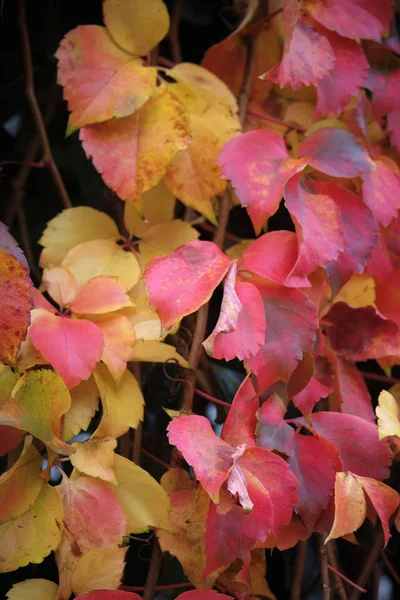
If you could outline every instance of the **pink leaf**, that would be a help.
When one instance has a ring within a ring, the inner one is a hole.
[[[63,267],[55,267],[50,269],[45,269],[43,276],[43,282],[49,295],[62,308],[71,303],[74,299],[77,293],[77,285],[74,277],[71,272]]]
[[[339,401],[342,412],[356,416],[366,420],[375,424],[375,416],[370,395],[362,375],[355,365],[351,362],[337,355],[336,364],[336,374],[335,391]]]
[[[212,429],[210,422],[204,417],[196,415],[183,416],[173,420],[168,427],[168,435],[170,443],[176,446],[183,455],[185,459],[193,468],[197,478],[214,502],[218,502],[220,487],[226,480],[234,461],[233,457],[234,449],[230,445],[218,438]]]
[[[342,129],[331,127],[327,127],[318,130],[310,134],[302,143],[299,149],[299,157],[307,157],[309,164],[316,169],[334,177],[340,177],[351,178],[365,173],[371,170],[371,162],[367,152],[356,138],[350,133]]]
[[[266,233],[258,238],[245,250],[241,265],[253,273],[277,283],[283,283],[292,270],[296,262],[298,255],[298,246],[297,237],[294,232],[280,230]]]
[[[222,439],[232,446],[238,446],[242,444],[255,445],[255,434],[257,423],[256,413],[259,407],[259,399],[249,375],[242,383],[235,395],[227,417],[224,424],[221,435]]]
[[[333,370],[331,365],[325,357],[319,356],[315,362],[315,370],[312,377],[303,390],[293,396],[292,400],[295,406],[300,410],[303,415],[307,418],[311,415],[312,410],[317,402],[322,398],[326,398],[333,390]]]
[[[83,314],[101,314],[118,310],[125,307],[133,305],[123,286],[112,277],[100,276],[92,279],[84,284],[79,290],[75,298],[71,303],[69,307],[72,312]]]
[[[278,134],[264,130],[258,130],[245,133],[229,141],[222,150],[219,161],[224,177],[231,181],[243,206],[246,207],[254,227],[258,233],[267,219],[276,212],[282,197],[284,185],[294,174],[303,170],[306,165],[306,160],[296,160],[290,158],[283,138]]]
[[[176,600],[232,600],[231,596],[224,594],[219,593],[213,590],[208,590],[202,589],[200,590],[193,590],[185,592],[177,596]]]
[[[94,323],[86,320],[78,320],[56,315],[43,311],[34,321],[30,329],[30,336],[33,344],[61,376],[69,389],[75,386],[81,381],[88,379],[102,355],[103,349],[103,338],[99,329]]]
[[[391,142],[397,149],[400,153],[400,109],[388,113],[387,120],[390,136]]]
[[[259,422],[257,429],[257,446],[271,450],[277,450],[282,453],[290,455],[292,451],[295,437],[295,430],[289,424],[284,421],[284,416],[286,412],[286,408],[282,400],[277,394],[273,394],[262,406],[258,412],[257,417]]]
[[[375,162],[372,170],[363,175],[363,185],[362,189],[364,202],[370,209],[378,223],[384,226],[388,226],[392,220],[396,217],[400,208],[400,178],[399,174],[390,168],[387,163],[378,158]]]
[[[103,337],[104,343],[103,353],[101,359],[107,366],[114,379],[119,380],[122,376],[126,368],[128,360],[132,360],[133,346],[135,340],[135,336],[132,324],[124,315],[106,315],[105,317],[95,321],[96,325],[100,331]]]
[[[213,242],[199,241],[194,241],[181,246],[170,255],[156,258],[146,268],[144,278],[149,289],[151,303],[157,310],[163,326],[166,330],[185,316],[195,311],[209,300],[214,290],[224,277],[232,262]]]
[[[372,106],[373,112],[376,117],[381,117],[399,109],[400,109],[400,97],[398,93],[400,82],[400,58],[394,54],[388,49],[381,44],[371,42],[364,45],[368,60],[370,64],[370,74],[365,86],[372,91]]]
[[[131,592],[122,591],[100,590],[96,590],[77,596],[77,599],[82,600],[142,600],[141,596],[135,593]]]

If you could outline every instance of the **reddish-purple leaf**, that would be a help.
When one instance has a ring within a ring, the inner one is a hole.
[[[246,360],[255,355],[263,344],[264,342],[266,326],[263,300],[259,291],[251,282],[237,281],[235,287],[236,294],[242,306],[238,316],[236,326],[234,330],[230,332],[222,332],[216,335],[212,357],[219,359],[231,360],[236,357],[240,360]]]
[[[315,370],[312,377],[303,390],[293,396],[292,400],[294,404],[301,412],[305,417],[309,417],[316,403],[322,398],[326,398],[333,390],[333,376],[334,374],[331,363],[323,356],[319,356],[315,362]]]
[[[344,471],[350,471],[361,476],[370,477],[379,480],[385,480],[389,475],[389,467],[392,455],[386,440],[379,440],[377,426],[374,424],[352,415],[334,412],[317,412],[312,414],[312,427],[320,436],[326,438],[339,449]],[[303,418],[298,420],[303,422]]]
[[[299,157],[306,157],[309,164],[316,169],[331,176],[349,178],[358,176],[370,171],[372,167],[370,158],[366,150],[352,134],[345,130],[333,127],[327,127],[318,130],[310,134],[302,143],[299,149]]]
[[[370,73],[365,86],[372,91],[372,106],[373,112],[376,117],[381,117],[399,109],[400,109],[400,96],[398,92],[400,84],[400,58],[394,54],[388,49],[381,44],[371,42],[365,45],[365,49],[368,60],[370,64]]]
[[[255,445],[255,433],[257,425],[257,419],[256,414],[259,407],[259,399],[249,375],[242,383],[235,395],[227,417],[224,424],[221,435],[222,439],[232,446],[237,446],[242,444]]]
[[[303,19],[297,21],[293,29],[290,37],[285,39],[285,45],[284,54],[281,63],[262,76],[267,79],[276,83],[282,88],[289,87],[296,90],[303,86],[314,85],[318,84],[335,66],[335,55],[327,38],[319,33],[311,22]]]
[[[218,592],[213,590],[208,590],[203,589],[199,590],[193,590],[185,592],[177,596],[176,600],[232,600],[232,597]]]
[[[249,367],[257,373],[267,366],[275,373],[279,372],[283,380],[288,380],[297,365],[297,361],[302,359],[303,352],[310,352],[315,339],[316,329],[318,323],[317,310],[315,306],[302,291],[285,287],[281,285],[271,284],[262,284],[258,286],[263,298],[266,321],[266,331],[264,344],[256,355],[248,360]]]
[[[318,82],[317,91],[318,100],[316,108],[316,116],[322,116],[332,112],[335,115],[339,115],[347,103],[355,96],[359,93],[360,88],[364,86],[368,74],[369,66],[363,51],[359,44],[355,41],[341,36],[336,33],[321,27],[318,32],[323,34],[328,41],[335,57],[335,67],[324,76],[322,80]]]
[[[364,202],[370,209],[378,223],[384,226],[388,226],[392,220],[396,217],[400,208],[400,178],[399,174],[389,167],[387,161],[376,159],[372,170],[363,175],[363,184],[362,189]]]
[[[221,486],[227,478],[234,461],[233,455],[234,449],[215,434],[208,419],[199,415],[181,416],[171,422],[168,427],[168,435],[170,443],[176,446],[183,455],[185,459],[193,468],[198,479],[214,502],[219,502],[219,491]]]
[[[333,349],[342,356],[357,361],[364,361],[370,359],[377,359],[389,356],[400,356],[400,331],[397,325],[392,321],[382,318],[372,306],[360,308],[353,308],[342,302],[334,304],[324,318],[325,328],[328,338]]]
[[[224,277],[232,262],[214,243],[203,241],[194,241],[181,246],[170,255],[156,258],[146,268],[144,278],[150,293],[151,304],[156,308],[164,329],[167,330],[185,316],[195,311],[209,300],[214,290]]]
[[[77,596],[77,599],[82,600],[142,600],[141,596],[133,592],[108,590],[96,590]]]
[[[391,142],[397,149],[400,153],[400,109],[388,113],[387,120],[390,136]]]
[[[311,182],[300,179],[300,175],[296,175],[286,185],[284,191],[285,203],[290,213],[295,219],[296,227],[299,243],[299,256],[291,275],[295,277],[302,277],[311,273],[319,266],[325,267],[329,262],[336,260],[339,254],[344,248],[343,240],[344,236],[341,215],[334,201],[330,196],[329,187],[320,189]]]
[[[375,422],[375,416],[370,395],[364,380],[360,372],[353,363],[337,355],[336,363],[335,394],[342,412],[359,417],[373,423]]]
[[[284,421],[284,417],[286,408],[281,398],[274,393],[262,406],[257,414],[258,421],[257,432],[257,446],[271,450],[277,450],[282,453],[290,455],[292,451],[295,437],[295,430],[289,424]]]
[[[377,2],[377,0],[353,0],[350,2],[347,0],[305,0],[304,5],[313,18],[329,29],[335,31],[346,38],[357,39],[362,38],[380,41],[381,37],[387,32],[392,16],[392,0],[384,0]]]
[[[295,264],[298,257],[298,243],[296,234],[293,232],[281,230],[266,233],[254,241],[245,251],[240,265],[244,267],[255,274],[277,283],[283,283],[291,272]]]
[[[283,193],[283,187],[290,177],[304,169],[307,161],[292,159],[289,156],[284,139],[278,134],[264,130],[258,130],[245,133],[229,141],[222,150],[219,161],[224,177],[231,180],[242,205],[246,207],[255,229],[258,233],[266,221],[278,209]]]
[[[300,503],[298,511],[309,531],[313,529],[316,521],[321,513],[327,506],[333,494],[336,472],[341,470],[341,463],[338,451],[333,444],[321,437],[300,435],[295,436],[293,451],[289,458],[289,466],[300,483],[298,490]]]

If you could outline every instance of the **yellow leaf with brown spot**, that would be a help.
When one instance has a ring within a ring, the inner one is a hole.
[[[141,56],[145,55],[163,39],[168,31],[170,23],[169,15],[163,0],[104,0],[103,9],[104,21],[111,35],[120,47],[129,52]]]
[[[114,240],[120,237],[116,224],[108,215],[91,207],[81,206],[64,210],[51,220],[48,223],[39,243],[43,248],[40,258],[40,266],[43,268],[56,266],[60,265],[63,260],[71,249],[83,243],[95,240],[103,239]]]
[[[99,437],[109,435],[116,437],[120,437],[131,427],[135,429],[143,419],[144,409],[144,400],[139,386],[134,376],[129,370],[125,370],[119,382],[115,382],[112,377],[106,366],[100,363],[94,372],[94,377],[102,401],[103,409],[103,416],[99,426],[94,434]]]
[[[334,300],[334,302],[344,302],[354,308],[362,308],[368,306],[375,306],[376,295],[375,294],[375,282],[372,276],[365,273],[361,274],[353,274],[351,278],[345,283]]]
[[[30,563],[40,563],[51,551],[56,549],[60,541],[63,528],[63,509],[59,498],[56,489],[46,484],[37,497],[36,501],[30,509],[17,519],[12,520],[0,525],[0,573],[13,571]]]
[[[74,276],[79,287],[95,277],[102,276],[106,276],[115,277],[118,283],[122,285],[126,291],[132,288],[136,283],[140,276],[140,267],[133,253],[125,251],[122,247],[118,246],[114,240],[102,239],[98,239],[80,244],[71,249],[67,254],[62,262],[62,266],[69,270]]]
[[[16,519],[31,508],[42,488],[44,481],[40,476],[41,473],[42,457],[32,444],[32,437],[28,435],[25,439],[24,447],[20,456],[14,464],[7,472],[0,476],[0,524],[12,519]]]
[[[76,452],[71,456],[70,460],[71,464],[81,472],[92,477],[101,479],[113,483],[117,483],[114,470],[114,450],[117,445],[117,439],[111,436],[105,436],[103,437],[93,437],[86,441],[82,442],[73,442],[72,447],[76,448]]]
[[[127,202],[141,204],[141,193],[150,189],[160,181],[173,157],[188,146],[191,139],[186,109],[182,102],[163,84],[155,90],[154,94],[138,112],[120,119],[111,119],[102,123],[83,127],[80,132],[80,138],[87,156],[92,158],[94,166],[101,174],[105,182],[119,197]]]

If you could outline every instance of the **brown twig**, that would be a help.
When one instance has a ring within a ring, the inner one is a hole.
[[[202,229],[211,233],[215,233],[215,227],[209,223],[203,222],[199,222],[195,224],[195,227]],[[226,239],[239,243],[242,241],[242,238],[228,232],[225,232],[225,239]]]
[[[296,555],[293,573],[292,583],[291,590],[291,600],[300,600],[301,597],[302,583],[304,571],[306,555],[307,551],[308,541],[299,541],[296,548]]]
[[[331,594],[330,579],[329,577],[328,560],[326,548],[324,544],[324,540],[327,535],[319,535],[319,545],[320,567],[321,572],[322,592],[322,600],[330,600]]]
[[[157,591],[169,590],[196,587],[189,582],[183,582],[181,583],[155,586],[154,590]],[[123,585],[120,589],[125,591],[136,592],[141,592],[145,590],[144,586],[127,586]]]
[[[151,453],[143,448],[140,449],[141,454],[142,454],[151,460],[157,463],[161,466],[167,470],[169,470],[170,466],[170,465],[161,459]]]
[[[229,408],[231,407],[231,404],[222,400],[216,398],[204,392],[198,388],[195,388],[194,393],[208,400],[209,402]]]
[[[252,109],[247,110],[247,115],[251,116],[280,125],[281,125],[290,129],[293,129],[301,133],[305,133],[306,129],[300,126],[293,123],[287,122],[278,118],[263,112]]]
[[[145,585],[143,591],[143,600],[153,600],[154,592],[156,588],[157,584],[162,563],[162,552],[161,548],[157,539],[155,539],[149,569]]]
[[[359,588],[363,588],[367,583],[370,576],[374,568],[380,554],[383,548],[384,540],[382,529],[376,531],[374,542],[371,552],[360,573],[356,583]],[[358,589],[354,589],[350,597],[350,600],[358,600],[361,593]]]
[[[180,63],[182,60],[182,55],[179,40],[179,28],[181,16],[183,8],[183,0],[175,0],[174,6],[171,17],[171,23],[169,32],[168,36],[172,58],[175,63]]]
[[[47,167],[52,177],[59,194],[62,202],[65,208],[71,208],[72,204],[69,197],[53,157],[50,146],[43,117],[35,94],[31,51],[27,24],[25,0],[19,0],[19,12],[18,21],[20,33],[25,76],[25,93],[32,115],[40,140],[43,151],[43,161]]]
[[[392,576],[395,582],[400,586],[400,576],[395,569],[386,554],[385,551],[382,551],[381,554],[382,559],[385,565]]]
[[[242,37],[246,38],[250,36],[256,32],[267,23],[271,21],[275,17],[283,12],[283,8],[279,8],[264,17],[252,25],[247,29],[243,32]]]
[[[344,576],[341,573],[339,569],[335,540],[331,540],[326,546],[327,553],[328,557],[328,567],[332,572],[334,577],[335,583],[333,588],[337,593],[341,600],[347,600],[347,593],[343,583]]]
[[[395,384],[400,382],[400,379],[392,377],[389,377],[385,375],[373,373],[371,373],[360,370],[360,372],[364,379],[368,379],[381,382],[384,383],[391,384]]]

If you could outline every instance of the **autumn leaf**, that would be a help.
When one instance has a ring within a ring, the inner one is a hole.
[[[303,159],[299,160],[290,158],[283,138],[278,134],[262,130],[245,133],[227,143],[222,150],[219,160],[223,176],[231,181],[241,202],[242,206],[246,207],[256,232],[259,233],[267,218],[276,212],[282,197],[284,185],[292,176],[305,168],[307,160]]]
[[[312,410],[317,402],[322,398],[328,397],[333,390],[334,384],[333,380],[334,372],[331,363],[323,356],[319,356],[315,359],[314,370],[311,378],[302,390],[291,397],[294,404],[302,413],[306,418],[310,417]]]
[[[259,237],[250,244],[244,251],[240,266],[244,267],[253,273],[271,281],[278,283],[283,283],[292,271],[298,257],[298,243],[296,233],[289,231],[271,231]],[[264,259],[268,255],[268,262]]]
[[[395,436],[400,438],[400,429],[399,410],[395,397],[388,391],[382,390],[378,399],[378,405],[376,408],[376,415],[378,419],[378,424],[379,440],[389,436]]]
[[[100,590],[95,590],[84,594],[80,594],[77,598],[81,600],[140,600],[141,596],[133,592],[120,591]]]
[[[132,115],[119,119],[111,119],[103,123],[87,126],[80,130],[80,137],[84,149],[88,157],[92,157],[94,166],[101,174],[106,184],[123,200],[140,205],[141,194],[159,182],[176,153],[186,148],[191,140],[186,112],[181,102],[164,86],[160,86],[140,110]],[[159,152],[160,144],[163,148],[163,152]]]
[[[135,341],[135,335],[132,323],[123,314],[106,314],[95,318],[91,317],[92,322],[94,322],[99,329],[102,335],[104,343],[103,352],[101,359],[106,365],[115,380],[119,381],[127,367],[127,362],[132,359],[133,348]]]
[[[272,450],[277,450],[281,453],[289,455],[292,453],[295,440],[295,430],[283,419],[286,412],[286,408],[281,398],[276,394],[272,394],[262,405],[257,414],[257,423],[256,427],[257,443],[260,447]]]
[[[242,444],[251,445],[255,445],[255,435],[257,423],[256,413],[259,407],[260,401],[250,376],[247,376],[239,387],[234,397],[223,427],[222,434],[223,439],[232,446],[238,446]]]
[[[367,506],[365,496],[361,485],[355,477],[349,472],[340,472],[336,474],[335,489],[335,516],[331,531],[325,541],[325,545],[330,539],[334,539],[354,532],[361,526],[365,519],[367,514]]]
[[[7,593],[7,600],[26,600],[27,597],[31,600],[56,600],[58,588],[57,584],[51,581],[37,578],[38,579],[29,579],[16,583]]]
[[[116,484],[117,482],[114,470],[114,450],[117,445],[116,439],[111,436],[106,436],[102,437],[93,437],[83,442],[74,442],[70,445],[75,449],[75,453],[70,458],[71,464],[78,469],[81,473]]]
[[[161,320],[163,328],[167,330],[185,316],[195,311],[209,300],[214,290],[224,277],[231,263],[230,259],[212,242],[195,241],[184,245],[169,256],[156,258],[147,266],[144,276],[150,295],[151,304],[156,308]]]
[[[59,374],[42,368],[41,370],[26,372],[19,380],[14,388],[10,399],[0,409],[0,423],[14,427],[28,432],[39,439],[55,452],[68,455],[73,454],[73,449],[60,439],[61,419],[71,406],[70,394]]]
[[[393,219],[397,216],[400,208],[400,202],[398,199],[400,192],[400,176],[396,165],[389,160],[385,160],[384,156],[376,159],[373,164],[372,170],[363,175],[363,199],[365,203],[370,209],[376,220],[381,225],[388,226]]]
[[[58,68],[58,81],[64,88],[63,93],[71,112],[67,132],[69,134],[83,126],[105,121],[114,117],[119,118],[127,116],[139,109],[155,91],[157,73],[155,68],[143,66],[141,59],[129,54],[116,45],[105,28],[93,25],[79,26],[67,34],[61,42],[56,54],[59,61]]]
[[[9,234],[8,228],[4,223],[0,221],[0,249],[14,256],[26,269],[29,274],[29,266],[25,256],[22,250],[18,245],[16,241],[10,233]]]
[[[129,0],[104,0],[103,9],[104,21],[111,35],[120,47],[127,51],[141,56],[145,55],[164,38],[168,31],[170,23],[169,16],[166,6],[162,0],[148,0],[145,4],[136,0],[132,2]]]
[[[89,380],[81,382],[70,391],[71,399],[71,406],[64,416],[62,431],[62,438],[68,441],[83,430],[87,430],[92,419],[98,409],[98,400],[99,394],[98,389],[92,376]]]
[[[0,526],[0,572],[10,572],[31,563],[41,563],[50,552],[56,549],[60,541],[63,527],[63,509],[55,488],[45,484],[32,507],[17,519],[8,521]]]
[[[86,476],[80,476],[72,478],[63,475],[62,481],[56,488],[62,502],[65,514],[64,519],[66,527],[82,552],[95,548],[117,547],[122,541],[126,524],[126,517],[116,496],[106,482]]]
[[[357,416],[370,422],[375,422],[375,417],[372,405],[371,397],[362,375],[355,365],[351,362],[339,356],[336,356],[335,367],[335,398],[342,412]]]
[[[170,360],[175,361],[184,368],[190,368],[189,364],[177,351],[175,347],[158,340],[137,339],[132,350],[132,360],[139,362],[166,362]]]
[[[2,333],[0,343],[0,360],[11,365],[15,365],[18,353],[21,343],[25,338],[30,321],[30,311],[32,307],[30,292],[32,285],[27,269],[16,257],[0,247],[0,328]]]
[[[120,586],[125,566],[125,557],[127,548],[93,548],[84,553],[79,559],[71,577],[71,587],[75,595],[84,594],[93,590],[115,590]]]

